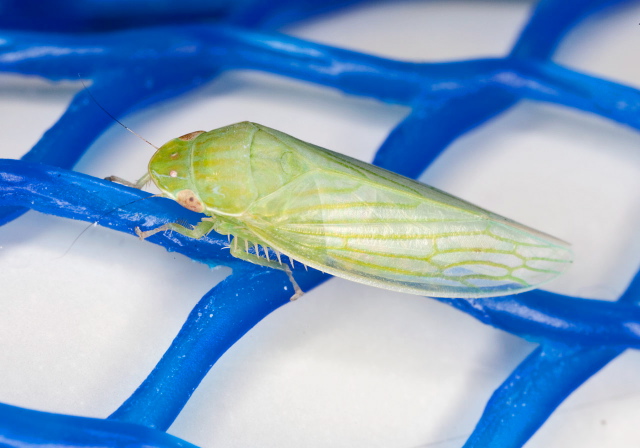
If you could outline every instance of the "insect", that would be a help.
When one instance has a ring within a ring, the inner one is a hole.
[[[372,165],[297,139],[279,131],[254,123],[242,122],[207,132],[196,131],[170,141],[158,149],[149,162],[147,173],[135,185],[114,177],[110,178],[140,189],[152,179],[165,197],[173,199],[188,209],[208,215],[192,229],[174,222],[147,231],[135,230],[142,239],[162,231],[172,230],[193,238],[200,238],[212,231],[234,237],[229,247],[233,256],[257,264],[283,270],[289,275],[295,290],[292,300],[303,294],[287,265],[281,262],[281,253],[304,264],[339,277],[387,289],[428,296],[473,298],[503,295],[530,290],[554,278],[572,263],[572,253],[567,243],[488,211],[434,188]]]

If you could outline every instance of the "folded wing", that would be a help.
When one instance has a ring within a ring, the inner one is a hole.
[[[489,212],[428,186],[402,178],[402,188],[395,188],[388,182],[384,185],[358,175],[338,171],[314,169],[254,204],[243,217],[250,230],[275,249],[305,264],[340,277],[388,289],[417,294],[444,297],[486,297],[521,292],[534,288],[554,278],[568,267],[572,259],[571,251],[564,242]]]

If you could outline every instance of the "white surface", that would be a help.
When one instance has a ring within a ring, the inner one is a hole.
[[[535,345],[483,325],[468,316],[426,298],[389,292],[334,279],[269,316],[222,357],[192,398],[169,432],[204,447],[461,447],[480,416],[487,398]],[[0,401],[41,410],[105,418],[131,394],[163,354],[193,306],[228,270],[213,271],[154,245],[102,228],[90,228],[64,257],[60,257],[86,225],[31,212],[0,230],[0,345]],[[525,102],[454,143],[424,176],[423,180],[492,210],[572,242],[577,260],[569,273],[548,286],[557,292],[613,301],[637,270],[640,259],[640,134],[596,117],[546,104]],[[127,125],[156,144],[194,130],[207,130],[245,119],[259,122],[329,148],[369,161],[390,130],[409,112],[407,108],[344,95],[334,90],[258,73],[230,72],[205,87],[157,107],[123,118]],[[289,28],[292,35],[399,59],[433,61],[502,55],[508,50],[529,13],[530,1],[453,1],[445,2],[392,2],[351,9]],[[564,403],[526,447],[632,447],[640,438],[640,375],[640,356],[630,350],[598,374]],[[559,50],[556,61],[640,87],[637,57],[639,4],[609,10],[576,29]],[[52,84],[39,80],[4,75],[0,80],[0,127],[3,137],[1,157],[20,157],[63,112],[79,84]],[[101,177],[113,174],[137,180],[153,150],[114,124],[80,163],[77,170]]]

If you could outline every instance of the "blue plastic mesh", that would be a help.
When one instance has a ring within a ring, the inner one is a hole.
[[[550,57],[564,33],[581,18],[615,1],[591,0],[541,0],[508,57],[433,64],[401,62],[307,42],[266,30],[346,3],[338,1],[190,1],[152,6],[143,0],[122,2],[80,1],[2,3],[0,71],[37,75],[53,80],[76,80],[79,72],[92,81],[92,93],[100,98],[103,107],[118,116],[188,91],[229,69],[255,69],[333,87],[344,92],[410,106],[413,112],[393,130],[376,155],[374,163],[411,177],[418,176],[454,139],[526,98],[583,110],[640,129],[640,91],[581,74],[551,62]],[[282,273],[238,261],[219,249],[227,240],[214,234],[197,241],[174,235],[155,236],[152,242],[206,264],[233,266],[233,273],[199,301],[165,355],[132,396],[106,420],[55,415],[0,404],[0,438],[2,446],[193,446],[165,433],[216,360],[263,317],[288,302],[287,279]],[[627,347],[639,347],[640,278],[638,274],[616,303],[567,297],[538,290],[515,296],[472,300],[438,299],[486,323],[541,344],[494,393],[465,447],[521,447],[559,405],[573,391]],[[58,216],[93,222],[131,234],[136,226],[152,227],[181,218],[195,222],[199,217],[168,200],[142,201],[125,208],[117,207],[148,194],[70,171],[87,148],[113,122],[92,103],[85,90],[77,94],[64,115],[21,160],[0,160],[0,223],[18,218],[27,208]],[[312,269],[296,276],[303,289],[308,291],[330,277]],[[100,29],[101,34],[79,34]]]

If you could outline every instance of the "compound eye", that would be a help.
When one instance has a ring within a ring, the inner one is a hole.
[[[189,141],[194,139],[201,134],[205,132],[206,131],[195,131],[190,133],[189,133],[179,137],[177,138],[184,141]]]
[[[176,201],[182,206],[190,210],[195,212],[202,213],[205,209],[204,205],[191,189],[186,189],[178,192],[176,196]]]

